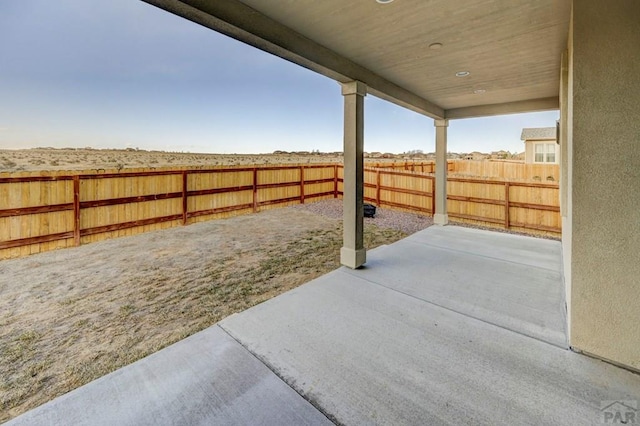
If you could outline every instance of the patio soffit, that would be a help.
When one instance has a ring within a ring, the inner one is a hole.
[[[142,0],[151,4],[342,82],[359,79],[368,85],[369,93],[434,118],[459,118],[521,112],[557,109],[561,56],[566,47],[569,25],[571,0],[397,0],[383,5],[374,0],[340,1],[336,0]],[[455,76],[460,72],[468,72],[468,76]]]

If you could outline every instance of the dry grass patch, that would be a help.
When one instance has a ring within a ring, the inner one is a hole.
[[[2,376],[0,387],[0,421],[4,421],[145,356],[213,324],[232,313],[242,311],[338,267],[342,233],[341,221],[308,212],[291,209],[278,209],[257,214],[175,228],[17,259],[0,262],[0,369]],[[371,248],[396,241],[406,235],[402,232],[367,224],[366,229],[366,247]]]

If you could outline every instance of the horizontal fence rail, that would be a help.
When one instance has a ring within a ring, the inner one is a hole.
[[[0,177],[0,260],[60,248],[76,246],[115,237],[128,235],[283,206],[339,197],[343,191],[343,166],[334,164],[297,165],[175,170],[152,170],[94,173],[84,172],[46,176],[36,174]],[[448,180],[448,213],[451,218],[526,232],[540,232],[558,236],[560,229],[557,183],[523,182],[450,176]],[[367,202],[432,216],[435,210],[435,181],[430,163],[415,163],[412,171],[390,167],[365,169],[364,197]],[[407,164],[399,164],[404,168],[411,169]]]

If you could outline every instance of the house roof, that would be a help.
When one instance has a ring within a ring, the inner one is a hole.
[[[542,128],[523,128],[521,136],[521,140],[556,140],[556,127],[546,127]]]
[[[159,7],[341,82],[357,80],[367,84],[367,93],[387,100],[433,118],[463,118],[521,112],[558,109],[560,59],[567,46],[571,0],[518,0],[502,1],[472,0],[404,0],[383,4],[374,0],[351,1],[337,0],[301,0],[282,2],[267,0],[143,0]]]

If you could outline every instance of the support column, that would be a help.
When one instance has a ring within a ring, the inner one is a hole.
[[[435,183],[435,203],[434,224],[439,225],[444,225],[448,224],[447,204],[447,134],[448,120],[434,120],[434,125],[436,128],[436,160]]]
[[[366,85],[357,81],[342,84],[342,94],[344,98],[344,169],[343,198],[343,246],[340,252],[341,264],[350,268],[355,269],[363,265],[366,261],[366,253],[363,242],[364,162],[363,152],[364,148],[364,96],[366,96]]]
[[[569,115],[569,104],[570,100],[569,89],[569,52],[568,50],[563,53],[561,61],[560,86],[559,94],[560,106],[560,130],[559,141],[560,147],[559,151],[560,173],[559,183],[560,187],[560,205],[562,234],[563,264],[565,295],[565,300],[567,312],[566,320],[567,322],[567,337],[569,342],[571,342],[571,320],[572,316],[571,307],[571,215],[571,198],[569,194],[572,188],[570,169],[572,162],[568,136],[570,122]],[[571,39],[572,28],[569,37]]]

